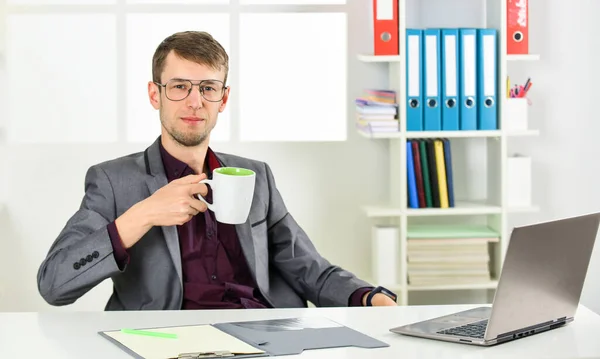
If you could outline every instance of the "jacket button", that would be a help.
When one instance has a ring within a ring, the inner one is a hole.
[[[85,266],[87,263],[85,259],[83,258],[81,258],[79,262],[80,266]]]
[[[211,278],[212,280],[216,280],[217,279],[216,275],[212,275]]]
[[[75,270],[79,270],[80,269],[80,265],[79,262],[75,262],[73,265],[73,267]]]
[[[93,258],[97,258],[99,257],[99,253],[98,251],[94,251],[92,254]]]
[[[91,262],[93,260],[93,256],[91,255],[87,255],[86,257],[86,261],[89,262]]]

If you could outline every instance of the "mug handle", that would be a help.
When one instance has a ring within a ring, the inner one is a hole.
[[[205,203],[210,210],[214,212],[214,204],[209,203],[208,201],[199,194],[196,194],[196,197],[200,200]],[[203,179],[205,180],[202,180],[198,183],[204,183],[214,188],[213,185],[213,180],[207,179]]]

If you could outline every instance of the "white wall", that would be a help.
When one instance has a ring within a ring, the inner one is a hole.
[[[38,294],[36,284],[36,273],[50,246],[67,220],[79,206],[83,193],[83,178],[88,167],[98,162],[144,149],[146,145],[116,144],[62,145],[0,145],[0,167],[0,180],[4,190],[0,194],[7,206],[0,218],[0,310],[7,311],[70,310],[99,310],[103,308],[111,290],[110,281],[106,282],[67,308],[53,308],[47,305]],[[213,146],[215,150],[228,152],[268,162],[274,171],[277,183],[290,211],[314,241],[319,250],[333,262],[351,270],[369,275],[369,224],[360,209],[360,205],[374,201],[384,201],[387,188],[387,146],[385,142],[370,142],[350,130],[348,142],[304,143],[220,143]],[[349,48],[349,99],[359,96],[363,87],[386,86],[386,73],[377,66],[368,66],[356,60],[355,54],[369,51],[369,35],[360,30],[369,8],[367,2],[355,2],[349,20],[349,27],[354,29],[350,35]],[[306,126],[318,131],[319,118],[306,118]],[[348,111],[353,111],[353,103],[348,101]],[[353,119],[349,119],[349,128],[353,129]],[[157,116],[152,125],[159,127]],[[301,101],[314,100],[309,95]],[[38,107],[39,115],[43,116],[44,110]],[[340,251],[340,246],[349,250]]]
[[[513,215],[510,224],[515,225],[600,210],[600,189],[598,185],[600,144],[597,139],[600,132],[599,94],[600,72],[600,42],[596,36],[600,31],[600,22],[597,17],[600,12],[600,2],[596,0],[582,0],[574,2],[555,0],[530,0],[531,52],[542,54],[539,62],[512,64],[508,68],[511,79],[523,81],[530,75],[534,84],[530,92],[533,103],[531,110],[533,127],[541,130],[542,135],[538,138],[513,140],[509,149],[531,154],[533,161],[534,200],[541,206],[541,212],[534,215]],[[593,253],[582,297],[582,303],[600,314],[600,240]]]
[[[600,189],[596,185],[600,165],[595,156],[600,123],[596,118],[600,78],[600,49],[595,35],[600,32],[600,23],[594,17],[600,10],[600,2],[596,0],[577,0],[579,8],[562,0],[531,0],[532,51],[542,54],[541,62],[509,65],[509,72],[514,81],[531,76],[535,84],[532,90],[534,126],[543,133],[537,138],[512,140],[511,149],[532,154],[534,161],[534,199],[541,207],[541,213],[526,215],[515,213],[509,222],[514,225],[600,209]],[[36,272],[50,245],[66,221],[79,205],[83,191],[83,179],[86,169],[94,163],[143,149],[143,145],[117,143],[102,145],[0,145],[0,198],[6,202],[7,209],[0,211],[0,311],[85,310],[102,310],[111,289],[108,281],[70,307],[52,308],[43,302],[36,289]],[[334,262],[365,276],[370,274],[369,222],[360,210],[361,205],[385,200],[388,188],[387,143],[359,138],[349,127],[349,140],[341,143],[320,143],[218,144],[215,149],[267,161],[272,166],[280,189],[290,210],[324,255]],[[349,66],[349,99],[359,95],[362,88],[385,86],[386,65],[362,64],[351,55]],[[352,0],[354,10],[350,17],[349,54],[369,52],[371,36],[361,30],[370,1]],[[600,313],[600,243],[594,252],[582,302]],[[30,110],[43,116],[44,108],[36,108],[34,96]],[[319,119],[309,119],[306,126],[315,126]],[[0,83],[6,77],[0,72]]]

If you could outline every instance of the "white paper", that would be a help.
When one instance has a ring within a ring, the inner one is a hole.
[[[408,35],[408,82],[409,80],[408,89],[408,97],[418,97],[420,94],[420,37],[416,35]]]
[[[211,325],[199,325],[195,326],[170,327],[162,328],[142,329],[145,331],[154,331],[164,333],[172,333],[177,334],[178,338],[174,339],[147,336],[141,335],[122,333],[120,330],[103,332],[145,359],[160,359],[177,358],[179,354],[185,353],[202,352],[229,351],[233,353],[250,354],[262,354],[266,352],[257,349],[233,336],[226,333]]]
[[[395,0],[378,0],[377,2],[377,6],[376,10],[377,20],[392,20],[394,19],[393,8],[393,1]]]
[[[438,96],[438,48],[437,37],[432,35],[427,35],[425,40],[426,52],[426,75],[427,73],[426,96],[429,97],[434,97]]]
[[[445,45],[445,83],[446,87],[445,91],[447,97],[454,97],[458,96],[457,75],[457,65],[456,42],[456,36],[452,35],[448,35],[444,37]]]
[[[463,38],[464,45],[463,46],[463,54],[464,66],[462,70],[464,71],[464,96],[476,96],[476,40],[475,35],[465,35]]]
[[[483,59],[484,79],[484,96],[495,96],[496,90],[496,63],[496,50],[495,35],[484,35],[483,38],[483,53],[484,61]]]

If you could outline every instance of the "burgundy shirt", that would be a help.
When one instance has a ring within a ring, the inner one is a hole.
[[[184,297],[181,309],[220,309],[243,308],[266,308],[271,307],[261,294],[251,274],[240,245],[234,225],[217,222],[212,211],[208,210],[198,214],[185,224],[177,226],[181,255]],[[194,173],[191,168],[168,153],[161,144],[160,150],[168,182]],[[123,246],[114,221],[107,226],[114,252],[115,259],[121,270],[129,261],[129,255]],[[373,288],[369,287],[356,290],[349,299],[348,306],[361,306],[362,296]],[[210,177],[213,170],[222,166],[210,147],[207,152],[206,161]],[[206,200],[212,203],[212,193],[209,185]]]

